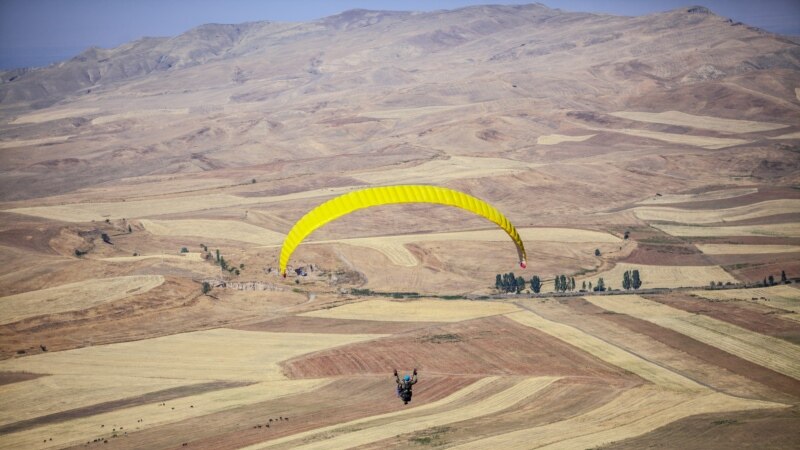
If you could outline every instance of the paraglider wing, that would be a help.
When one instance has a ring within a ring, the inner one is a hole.
[[[523,243],[517,231],[508,219],[494,207],[483,201],[465,193],[442,187],[423,185],[398,185],[367,188],[347,193],[327,201],[312,210],[296,222],[285,238],[281,251],[279,262],[281,274],[285,276],[288,263],[291,255],[299,244],[316,229],[333,220],[357,210],[379,205],[407,203],[432,203],[458,207],[484,217],[501,227],[511,238],[516,245],[521,267],[526,268],[526,255]]]

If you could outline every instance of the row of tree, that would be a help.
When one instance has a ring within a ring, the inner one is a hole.
[[[505,274],[496,274],[495,288],[500,292],[513,293],[519,293],[526,288],[526,282],[524,278],[515,276],[514,272],[510,272]],[[561,292],[574,291],[576,288],[575,278],[562,274],[554,277],[554,292]],[[639,271],[635,269],[627,271],[623,274],[622,287],[627,290],[634,289],[638,289],[642,286],[642,282]],[[612,289],[606,285],[603,277],[599,277],[596,284],[593,286],[592,282],[583,281],[581,287],[582,292],[588,291],[601,292]],[[536,294],[540,293],[543,284],[541,278],[537,275],[533,275],[529,282],[531,291]]]

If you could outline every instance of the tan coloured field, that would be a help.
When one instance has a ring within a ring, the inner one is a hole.
[[[760,254],[787,253],[791,253],[800,252],[800,246],[794,245],[757,245],[735,244],[694,244],[698,249],[705,254],[710,255],[737,255]]]
[[[639,270],[642,288],[673,288],[699,286],[708,286],[711,281],[736,283],[736,279],[719,266],[660,266],[624,263],[617,263],[613,269],[587,277],[576,278],[576,285],[580,286],[584,281],[596,286],[598,278],[603,277],[606,287],[610,286],[614,289],[621,289],[625,271]],[[545,287],[552,288],[552,281]]]
[[[133,262],[150,259],[162,259],[181,260],[189,262],[200,262],[204,261],[202,253],[192,252],[187,253],[171,254],[161,254],[141,255],[135,256],[115,257],[101,258],[102,261],[115,262]]]
[[[488,416],[511,407],[536,394],[557,380],[557,377],[538,377],[525,379],[493,395],[471,403],[467,394],[475,391],[474,384],[444,399],[407,412],[402,411],[341,424],[328,431],[318,430],[250,447],[247,449],[268,448],[287,448],[309,450],[336,448],[348,448],[375,442],[403,434],[427,429],[483,416]],[[431,410],[441,406],[450,406],[447,410],[425,414],[426,410]],[[338,431],[343,434],[331,436]],[[371,427],[370,422],[378,422]],[[314,442],[316,436],[321,440]],[[389,417],[394,420],[386,421]]]
[[[190,236],[214,239],[228,239],[262,245],[278,245],[282,243],[284,235],[261,227],[233,220],[204,220],[200,219],[178,220],[152,220],[142,219],[141,223],[149,233],[160,236]]]
[[[773,123],[742,120],[726,119],[717,117],[693,115],[677,111],[668,111],[656,113],[644,112],[620,111],[620,112],[609,113],[614,116],[641,122],[654,123],[705,129],[729,134],[751,133],[767,131],[788,127],[789,125]]]
[[[759,304],[786,311],[788,314],[781,314],[781,317],[800,322],[800,289],[791,286],[783,285],[776,286],[747,289],[709,291],[693,291],[692,294],[699,297],[712,300],[735,301],[745,301]]]
[[[545,135],[537,137],[537,145],[556,145],[563,142],[582,142],[591,138],[597,134],[574,136],[556,134],[549,135]]]
[[[701,210],[692,210],[662,207],[634,207],[634,213],[639,219],[647,221],[662,221],[677,222],[687,224],[701,224],[736,221],[784,214],[800,213],[800,200],[794,199],[781,199],[768,201],[737,207],[725,209]]]
[[[78,222],[101,221],[107,219],[137,218],[158,216],[168,214],[191,212],[236,206],[243,206],[262,203],[268,203],[337,195],[356,189],[358,187],[346,187],[342,188],[329,188],[305,191],[292,194],[266,197],[242,197],[224,194],[214,194],[151,199],[116,202],[73,203],[62,205],[29,207],[9,209],[4,211],[68,222]]]
[[[745,144],[751,142],[743,139],[729,138],[721,138],[683,134],[669,133],[635,129],[606,129],[588,128],[597,131],[601,131],[617,133],[657,140],[674,144],[687,145],[708,149],[720,149],[733,146]]]
[[[42,146],[50,144],[54,144],[64,142],[75,136],[73,135],[65,135],[63,136],[57,136],[37,139],[21,140],[0,141],[0,149],[35,146]]]
[[[395,301],[383,300],[371,300],[339,306],[335,308],[319,310],[301,314],[300,316],[336,319],[374,320],[384,321],[421,322],[455,322],[508,313],[520,310],[516,306],[509,304],[462,300],[443,300],[422,299],[418,300]]]
[[[68,375],[51,375],[22,382],[0,385],[0,426],[71,409],[85,407],[108,401],[138,396],[151,392],[185,386],[190,386],[203,382],[196,380],[187,380],[162,377],[118,377],[119,384],[108,383],[104,376],[87,374],[79,377]]]
[[[110,428],[116,428],[119,436],[157,426],[212,414],[274,399],[312,391],[332,381],[312,378],[311,380],[290,380],[261,382],[247,386],[222,389],[172,399],[162,406],[153,402],[85,417],[78,418],[0,436],[0,448],[39,448],[44,440],[48,440],[46,448],[61,448],[72,445],[81,445],[99,436],[109,437],[112,432]],[[127,383],[155,380],[151,378],[121,380],[119,385],[106,387],[106,389],[114,389],[118,395],[132,396],[138,394],[128,387]],[[166,380],[160,382],[162,388],[181,382],[183,386],[196,383],[190,383],[184,380]],[[75,393],[65,392],[72,398],[90,400]],[[90,404],[110,398],[106,396],[93,400]],[[69,384],[77,384],[76,379],[70,379]],[[80,405],[69,404],[69,408]],[[106,386],[101,381],[100,388]],[[35,416],[41,415],[41,412],[36,412]],[[42,398],[36,401],[46,400]]]
[[[636,295],[620,295],[618,296],[596,296],[586,297],[586,300],[604,309],[618,313],[630,315],[678,332],[742,358],[796,379],[800,379],[800,347],[783,340],[750,331],[734,325],[706,316],[691,313],[648,300]]]
[[[800,224],[794,223],[783,223],[779,224],[752,225],[734,226],[702,226],[680,225],[656,224],[651,225],[671,235],[682,237],[722,237],[745,236],[761,236],[784,237],[800,237]]]
[[[361,117],[404,120],[414,119],[428,115],[451,111],[474,106],[474,104],[468,104],[464,105],[452,105],[430,106],[388,110],[379,110],[367,111],[360,114]]]
[[[150,118],[168,115],[185,115],[189,113],[189,108],[181,108],[179,109],[165,109],[139,110],[127,111],[123,113],[105,115],[94,118],[91,122],[92,125],[100,125],[121,120],[141,118]]]
[[[69,375],[77,377],[89,375],[105,377],[107,384],[118,384],[121,377],[144,377],[167,378],[187,380],[270,381],[287,379],[282,375],[278,362],[303,354],[336,346],[379,338],[383,335],[364,334],[268,333],[217,328],[209,330],[178,334],[145,340],[82,348],[61,352],[40,354],[18,359],[0,361],[0,370]]]
[[[684,393],[698,392],[705,391],[707,388],[683,376],[664,367],[641,358],[629,352],[571,326],[548,320],[530,310],[507,314],[506,316],[522,324],[539,330],[583,350],[600,359],[635,374],[665,390]]]
[[[770,137],[770,139],[778,140],[783,139],[800,139],[800,131],[797,132],[789,133],[774,137]]]
[[[93,279],[40,290],[22,293],[0,298],[0,324],[12,323],[30,317],[86,309],[102,304],[112,302],[133,295],[144,293],[164,283],[164,277],[160,275],[134,275],[121,277],[102,279]]]
[[[691,394],[666,391],[650,386],[643,386],[622,393],[615,399],[601,407],[569,419],[541,426],[519,430],[482,439],[453,447],[457,449],[544,449],[566,449],[593,448],[612,442],[643,434],[685,417],[704,413],[786,407],[782,404],[737,398],[708,391],[701,394]]]
[[[478,230],[440,233],[415,234],[346,239],[326,241],[313,241],[308,243],[340,243],[373,249],[382,253],[395,265],[406,267],[413,267],[418,265],[419,261],[405,246],[412,243],[430,242],[469,241],[504,242],[510,239],[504,231],[497,229]],[[524,242],[538,242],[589,243],[620,243],[621,239],[609,233],[571,228],[543,228],[521,228],[517,229]]]
[[[10,124],[21,124],[40,123],[67,118],[75,117],[79,117],[84,115],[96,113],[100,108],[73,108],[69,109],[48,109],[42,112],[31,113],[15,118]]]
[[[733,198],[758,192],[758,188],[735,188],[731,189],[717,190],[703,193],[693,194],[666,194],[649,198],[638,202],[638,204],[650,205],[651,204],[666,204],[692,202],[697,202]]]
[[[383,169],[377,171],[354,173],[353,177],[365,182],[378,185],[405,184],[421,183],[426,184],[442,184],[452,180],[470,178],[479,178],[524,172],[532,168],[542,166],[542,164],[534,164],[500,158],[452,156],[447,159],[436,159],[417,166],[387,171]]]

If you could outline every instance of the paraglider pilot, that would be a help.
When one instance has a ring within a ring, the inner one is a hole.
[[[396,379],[397,387],[397,395],[404,401],[404,405],[411,401],[412,395],[412,386],[417,383],[417,371],[416,367],[413,371],[413,376],[405,375],[401,380],[396,369],[394,371],[394,375]]]

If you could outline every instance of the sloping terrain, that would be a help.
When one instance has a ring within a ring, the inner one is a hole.
[[[798,315],[800,224],[800,44],[718,16],[700,6],[637,17],[568,12],[535,5],[482,6],[422,13],[355,10],[307,23],[255,22],[237,25],[204,25],[175,37],[145,38],[111,49],[95,48],[48,68],[0,72],[0,448],[615,448],[671,447],[717,449],[740,447],[798,448],[800,392],[800,321]],[[357,189],[399,183],[443,185],[479,197],[503,212],[519,231],[528,252],[528,268],[519,270],[513,243],[490,222],[461,209],[425,204],[388,205],[353,212],[318,229],[293,253],[287,278],[277,274],[280,245],[293,224],[321,202]],[[408,374],[416,366],[420,377],[408,406],[397,399],[392,369]],[[623,291],[624,275],[638,271],[641,289]],[[577,284],[554,293],[558,275]],[[533,275],[543,283],[538,296],[531,292]]]

